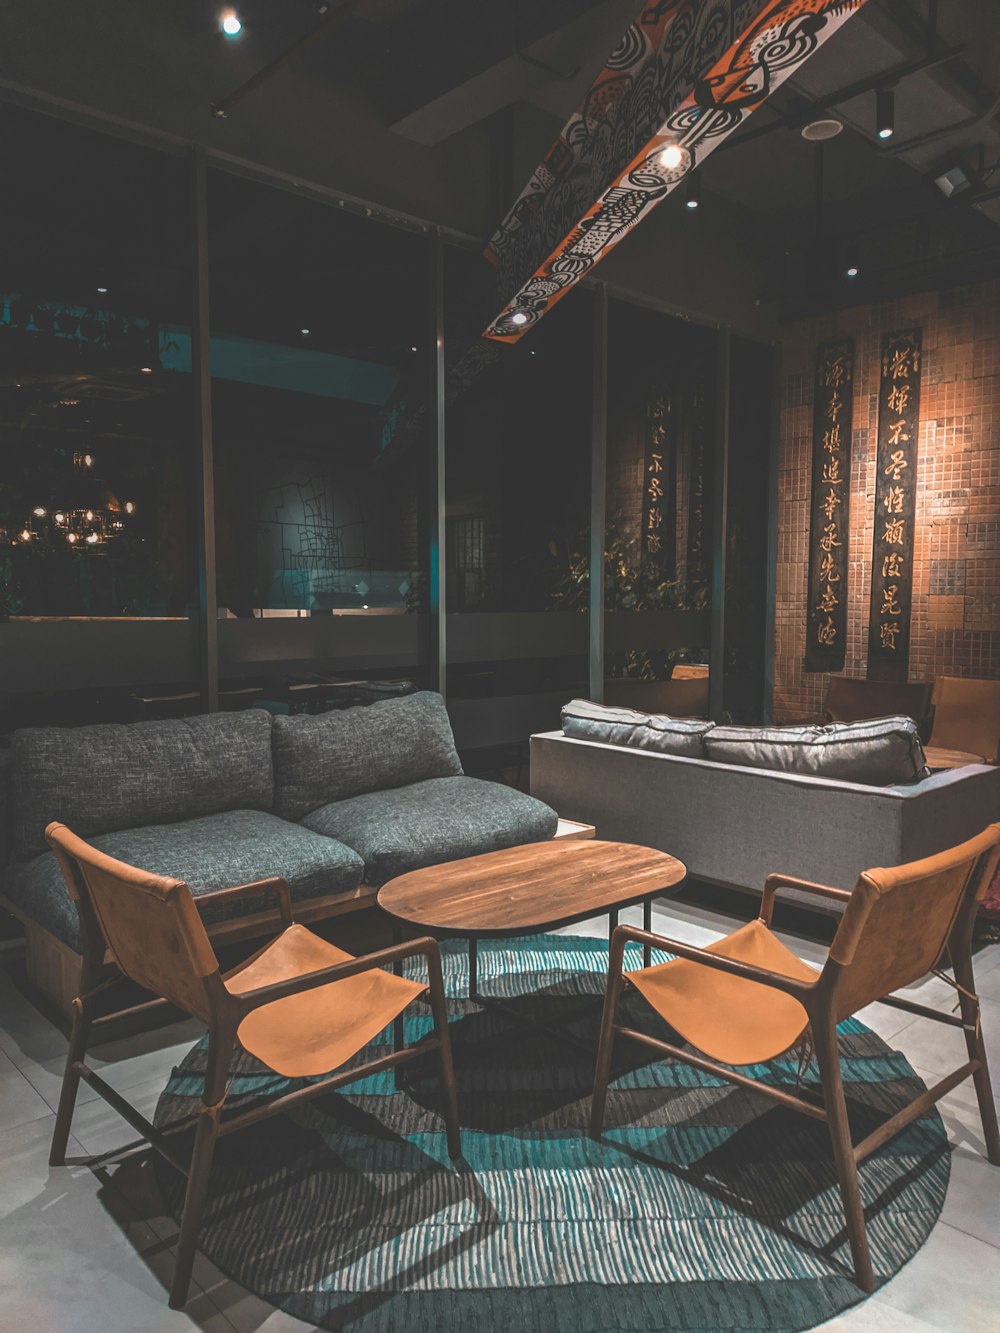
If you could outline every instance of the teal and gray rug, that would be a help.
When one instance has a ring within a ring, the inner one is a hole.
[[[467,959],[460,944],[444,946],[466,1163],[453,1170],[446,1153],[436,1066],[431,1059],[404,1067],[398,1090],[390,1071],[220,1141],[200,1247],[224,1272],[268,1301],[321,1328],[407,1333],[453,1330],[594,1333],[598,1330],[795,1330],[813,1327],[862,1298],[849,1276],[849,1251],[825,1125],[686,1067],[646,1061],[647,1052],[622,1047],[601,1144],[586,1136],[594,1058],[575,1046],[484,1012],[465,1000]],[[863,1164],[862,1184],[877,1279],[886,1281],[922,1246],[942,1207],[949,1175],[948,1142],[935,1111]],[[608,951],[603,942],[564,935],[482,944],[479,985],[549,1022],[562,1019],[583,1043],[595,1041]],[[844,1067],[857,1138],[923,1087],[905,1060],[857,1021],[842,1025]],[[205,1049],[199,1043],[174,1073],[156,1111],[160,1125],[187,1113],[199,1094]],[[239,1102],[290,1087],[246,1056],[232,1091]],[[159,1184],[175,1214],[181,1198],[179,1177],[158,1160]],[[791,1059],[754,1069],[757,1077],[794,1084],[797,1069]],[[430,1027],[429,1013],[416,1011],[407,1020],[408,1041]],[[630,1022],[657,1030],[637,999],[630,1003]]]

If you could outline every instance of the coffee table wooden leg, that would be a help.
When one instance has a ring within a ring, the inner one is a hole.
[[[469,998],[474,1001],[479,1001],[478,980],[478,942],[476,937],[470,937],[468,945],[469,971]]]
[[[652,900],[647,898],[643,903],[643,929],[647,932],[651,932],[652,926]],[[643,948],[643,966],[648,969],[651,964],[651,947],[648,943],[644,943]]]
[[[609,945],[614,932],[618,924],[619,914],[617,909],[612,909],[609,913]]]

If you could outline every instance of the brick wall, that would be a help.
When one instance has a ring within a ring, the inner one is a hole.
[[[778,528],[774,715],[781,722],[817,712],[822,702],[828,676],[804,672],[812,434],[812,398],[817,344],[838,333],[855,335],[854,420],[851,489],[848,633],[844,675],[865,676],[872,545],[880,347],[882,334],[919,325],[923,341],[915,557],[909,679],[922,680],[944,675],[1000,678],[1000,280],[945,290],[802,321],[786,329],[783,356]]]

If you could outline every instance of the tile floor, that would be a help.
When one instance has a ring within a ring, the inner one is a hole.
[[[140,1155],[119,1166],[48,1168],[47,1158],[66,1040],[15,987],[0,955],[0,1328],[46,1333],[150,1333],[196,1327],[208,1333],[288,1333],[309,1327],[249,1295],[199,1256],[191,1298],[185,1312],[171,1312],[164,1302],[177,1226],[162,1214],[149,1167]],[[982,1135],[972,1084],[963,1084],[939,1104],[954,1147],[951,1180],[943,1214],[926,1245],[902,1272],[873,1298],[824,1326],[827,1330],[875,1330],[879,1333],[916,1333],[932,1329],[963,1333],[1000,1330],[1000,1173],[981,1157]],[[198,1036],[198,1025],[184,1022],[125,1042],[108,1044],[92,1052],[91,1063],[149,1115],[171,1069]],[[960,1032],[878,1006],[861,1017],[907,1057],[926,1080],[958,1064],[964,1050]],[[74,1122],[70,1153],[78,1157],[109,1151],[133,1137],[102,1100],[84,1087]],[[697,944],[733,927],[730,917],[685,903],[670,902],[654,909],[654,929]],[[976,964],[996,1090],[1000,1093],[1000,945],[978,954]],[[912,991],[913,997],[933,1006],[952,1007],[955,992],[933,977]],[[823,947],[786,935],[787,942],[812,962],[822,958]],[[574,932],[605,933],[606,919],[571,928]]]

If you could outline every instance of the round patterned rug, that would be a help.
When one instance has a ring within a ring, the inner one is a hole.
[[[648,1060],[646,1050],[621,1042],[602,1143],[585,1134],[608,946],[597,939],[550,936],[480,945],[480,988],[574,1037],[546,1035],[467,1001],[467,955],[458,941],[444,946],[465,1161],[455,1170],[446,1155],[435,1057],[402,1067],[398,1089],[390,1070],[219,1141],[199,1245],[224,1273],[275,1306],[323,1328],[390,1332],[463,1329],[582,1333],[600,1330],[797,1330],[813,1327],[863,1298],[852,1279],[842,1210],[825,1125],[685,1066]],[[935,1110],[864,1163],[861,1178],[877,1281],[891,1278],[924,1242],[942,1208],[950,1170],[946,1134]],[[841,1026],[843,1063],[856,1140],[923,1087],[904,1058],[853,1019]],[[156,1111],[160,1126],[191,1111],[200,1092],[205,1049],[200,1042],[174,1072]],[[245,1056],[235,1076],[230,1104],[287,1090],[290,1085]],[[791,1057],[753,1069],[754,1077],[794,1084],[797,1063]],[[175,1217],[181,1200],[180,1178],[157,1157],[159,1184]],[[635,996],[627,1002],[629,1023],[652,1031],[665,1030]],[[407,1020],[408,1041],[430,1029],[430,1013],[417,1006]]]

